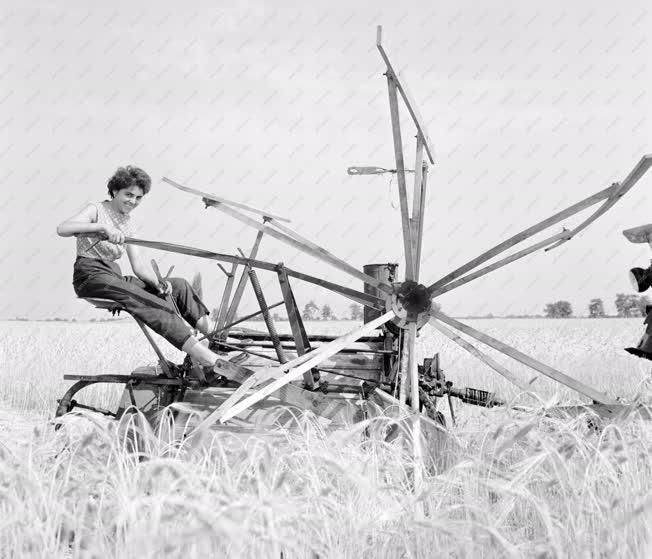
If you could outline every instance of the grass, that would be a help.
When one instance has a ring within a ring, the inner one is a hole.
[[[127,416],[120,424],[86,414],[67,417],[62,429],[55,432],[45,419],[67,383],[56,380],[65,372],[124,372],[153,359],[130,325],[27,325],[23,332],[2,328],[3,376],[0,417],[0,557],[308,557],[472,557],[649,557],[652,520],[652,424],[631,420],[594,429],[585,418],[564,421],[508,410],[459,410],[460,422],[449,432],[456,443],[452,467],[443,472],[423,471],[423,482],[415,490],[410,445],[363,437],[363,430],[380,431],[390,419],[379,418],[329,437],[308,417],[297,417],[297,430],[276,433],[272,438],[238,437],[225,432],[202,433],[179,442],[173,425],[154,432],[134,416]],[[547,362],[614,395],[650,399],[649,366],[626,355],[622,363],[616,348],[636,339],[640,321],[595,321],[588,324],[483,321],[484,330]],[[456,384],[510,390],[444,341],[424,330],[419,346],[424,355],[436,348],[446,350],[443,364]],[[540,383],[544,395],[571,403],[575,396]],[[16,340],[45,350],[23,355]],[[516,327],[536,330],[534,338]],[[609,330],[614,322],[621,322],[621,329]],[[137,453],[132,447],[135,439],[141,443]]]

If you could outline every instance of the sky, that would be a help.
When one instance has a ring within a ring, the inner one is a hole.
[[[622,179],[652,147],[650,117],[650,7],[639,2],[472,2],[184,2],[25,2],[4,3],[0,23],[0,156],[2,164],[0,215],[0,317],[62,317],[82,319],[104,316],[76,297],[71,286],[75,241],[57,237],[55,227],[90,201],[105,200],[107,180],[120,165],[139,165],[152,176],[152,189],[134,215],[141,238],[172,242],[230,253],[249,250],[257,232],[160,181],[164,176],[198,189],[263,208],[292,220],[292,228],[355,266],[394,261],[404,268],[397,187],[390,175],[350,177],[345,170],[354,164],[395,168],[384,65],[375,47],[376,25],[382,24],[386,51],[402,73],[426,123],[436,156],[429,172],[421,279],[427,285],[518,231]],[[540,314],[547,301],[569,300],[578,314],[586,314],[590,298],[602,297],[611,313],[616,292],[632,293],[627,277],[629,267],[648,265],[651,248],[626,242],[621,230],[650,222],[650,172],[613,209],[570,242],[549,253],[539,252],[440,297],[444,311],[454,315]],[[360,281],[266,237],[258,256],[360,290]],[[174,263],[176,273],[187,278],[201,271],[208,307],[219,303],[225,278],[213,262],[147,250],[165,269]],[[320,289],[294,282],[299,305],[313,298],[343,315],[350,302]],[[402,108],[403,143],[409,168],[414,160],[415,130]],[[280,299],[275,275],[260,273],[270,303]],[[590,210],[532,239],[536,241],[580,222]],[[249,290],[242,312],[257,308]],[[126,256],[119,264],[130,274]]]

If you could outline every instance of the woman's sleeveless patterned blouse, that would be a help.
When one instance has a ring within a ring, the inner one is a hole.
[[[83,237],[79,236],[77,239],[77,256],[113,261],[117,260],[123,256],[125,250],[123,245],[117,245],[105,240],[98,241],[97,237]],[[127,236],[135,236],[129,215],[121,214],[113,210],[108,201],[98,203],[91,203],[97,209],[97,223],[120,229]]]

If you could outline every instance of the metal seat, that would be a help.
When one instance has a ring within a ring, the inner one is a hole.
[[[95,307],[99,309],[104,309],[108,310],[113,313],[122,311],[129,312],[124,306],[117,302],[112,300],[100,298],[84,297],[79,297],[79,299],[87,301]]]

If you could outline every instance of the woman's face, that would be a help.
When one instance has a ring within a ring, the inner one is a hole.
[[[122,189],[114,193],[113,203],[115,207],[120,213],[129,214],[134,208],[138,206],[144,195],[143,189],[138,186],[132,186],[126,189]]]

